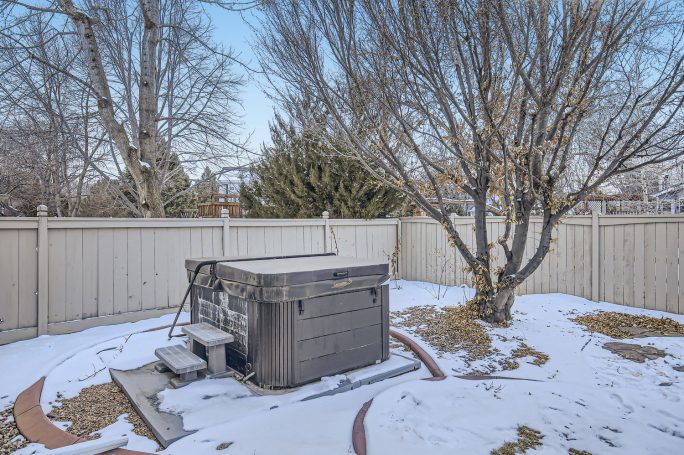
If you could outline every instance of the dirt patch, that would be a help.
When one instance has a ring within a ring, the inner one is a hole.
[[[512,353],[512,358],[520,358],[533,357],[533,359],[530,363],[534,365],[540,366],[544,365],[548,361],[549,357],[548,355],[536,350],[521,342],[518,348],[515,349]]]
[[[72,434],[87,439],[96,439],[99,430],[116,422],[119,416],[127,414],[126,418],[133,426],[133,432],[156,442],[155,437],[134,409],[123,392],[113,382],[89,387],[82,390],[78,396],[69,399],[59,398],[48,415],[53,420],[72,423],[66,430]]]
[[[592,455],[591,453],[587,451],[570,448],[568,452],[568,455]]]
[[[593,332],[597,332],[617,339],[636,338],[652,336],[684,336],[684,325],[677,322],[670,318],[657,318],[648,316],[634,315],[616,312],[598,312],[598,313],[582,316],[572,319],[576,323],[583,325],[589,330]]]
[[[15,425],[11,407],[4,410],[0,411],[0,455],[6,455],[11,454],[20,449],[28,445],[28,441],[21,435],[18,429]]]
[[[513,442],[506,442],[501,447],[490,452],[491,455],[508,455],[523,454],[527,452],[527,450],[534,449],[541,446],[541,440],[544,436],[538,431],[526,426],[518,426],[518,439]]]
[[[400,311],[392,312],[392,325],[409,329],[440,352],[453,352],[460,349],[466,351],[469,359],[476,359],[483,358],[491,354],[491,339],[484,326],[477,321],[477,310],[472,306],[468,305],[464,306],[446,307],[443,310],[431,305],[413,307]]]
[[[667,353],[660,349],[650,346],[642,346],[637,344],[618,342],[608,342],[603,345],[603,348],[608,350],[624,358],[638,363],[642,363],[646,360],[654,360],[661,357],[665,357]]]

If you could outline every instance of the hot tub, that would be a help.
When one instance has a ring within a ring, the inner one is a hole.
[[[389,277],[388,263],[382,261],[357,259],[326,254],[275,258],[210,258],[221,261],[214,265],[201,268],[192,289],[192,322],[207,322],[233,335],[236,340],[226,348],[227,364],[264,389],[294,387],[321,378],[383,361],[389,357],[389,301],[388,286],[383,284]],[[190,280],[197,265],[208,258],[186,259],[186,266]]]

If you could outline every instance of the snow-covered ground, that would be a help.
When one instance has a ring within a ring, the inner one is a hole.
[[[334,396],[299,402],[296,394],[251,397],[247,389],[230,379],[206,380],[160,394],[162,408],[183,414],[186,428],[200,430],[169,447],[164,454],[213,453],[220,443],[233,443],[224,453],[237,454],[351,454],[351,428],[354,417],[365,400],[375,397],[366,419],[366,431],[370,454],[447,453],[487,454],[507,441],[515,441],[517,426],[525,425],[543,433],[542,446],[528,453],[566,454],[572,448],[598,454],[684,454],[684,374],[672,368],[684,364],[684,338],[649,338],[624,341],[650,345],[666,350],[669,356],[641,364],[628,361],[600,347],[611,338],[587,332],[569,319],[598,310],[663,316],[663,313],[595,302],[560,294],[519,296],[514,307],[514,322],[510,328],[488,328],[499,358],[506,357],[522,342],[550,356],[548,362],[539,367],[519,358],[520,368],[496,374],[539,381],[486,380],[472,381],[451,377],[438,383],[419,380],[429,375],[425,369]],[[58,393],[70,398],[83,388],[110,380],[106,368],[134,368],[154,360],[154,348],[166,344],[166,331],[130,334],[169,322],[169,316],[133,324],[101,327],[74,334],[39,338],[0,347],[0,368],[7,373],[0,383],[0,409],[9,406],[19,392],[43,375],[48,375],[41,403],[47,412]],[[391,284],[391,308],[397,310],[427,304],[442,306],[460,304],[473,294],[471,289],[460,287],[443,289],[437,301],[438,289],[432,284],[403,281]],[[439,355],[425,343],[420,344],[434,355],[446,374],[459,374],[491,366],[493,358],[467,363],[461,353]],[[131,425],[122,418],[105,430],[106,435],[131,434]],[[151,441],[134,435],[128,448],[151,451]],[[31,445],[21,453],[40,453],[39,446]],[[684,323],[684,316],[666,315]]]

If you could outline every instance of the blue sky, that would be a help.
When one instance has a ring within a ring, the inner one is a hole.
[[[244,77],[245,83],[241,92],[242,107],[236,108],[242,115],[243,130],[242,137],[247,138],[251,135],[249,146],[252,151],[258,152],[262,143],[270,141],[268,122],[272,119],[274,106],[260,87],[265,85],[264,79],[256,74],[248,74],[248,71],[236,65],[234,70]],[[257,67],[258,62],[255,54],[252,50],[254,35],[248,23],[255,24],[258,12],[254,9],[243,13],[227,11],[218,7],[208,6],[207,10],[215,27],[215,40],[234,50],[238,54],[241,61],[253,68]]]

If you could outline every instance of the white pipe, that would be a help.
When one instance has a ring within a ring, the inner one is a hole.
[[[111,438],[107,439],[101,438],[89,441],[79,443],[51,450],[46,453],[53,455],[96,455],[111,450],[126,446],[128,442],[128,437],[124,436],[117,438]]]

